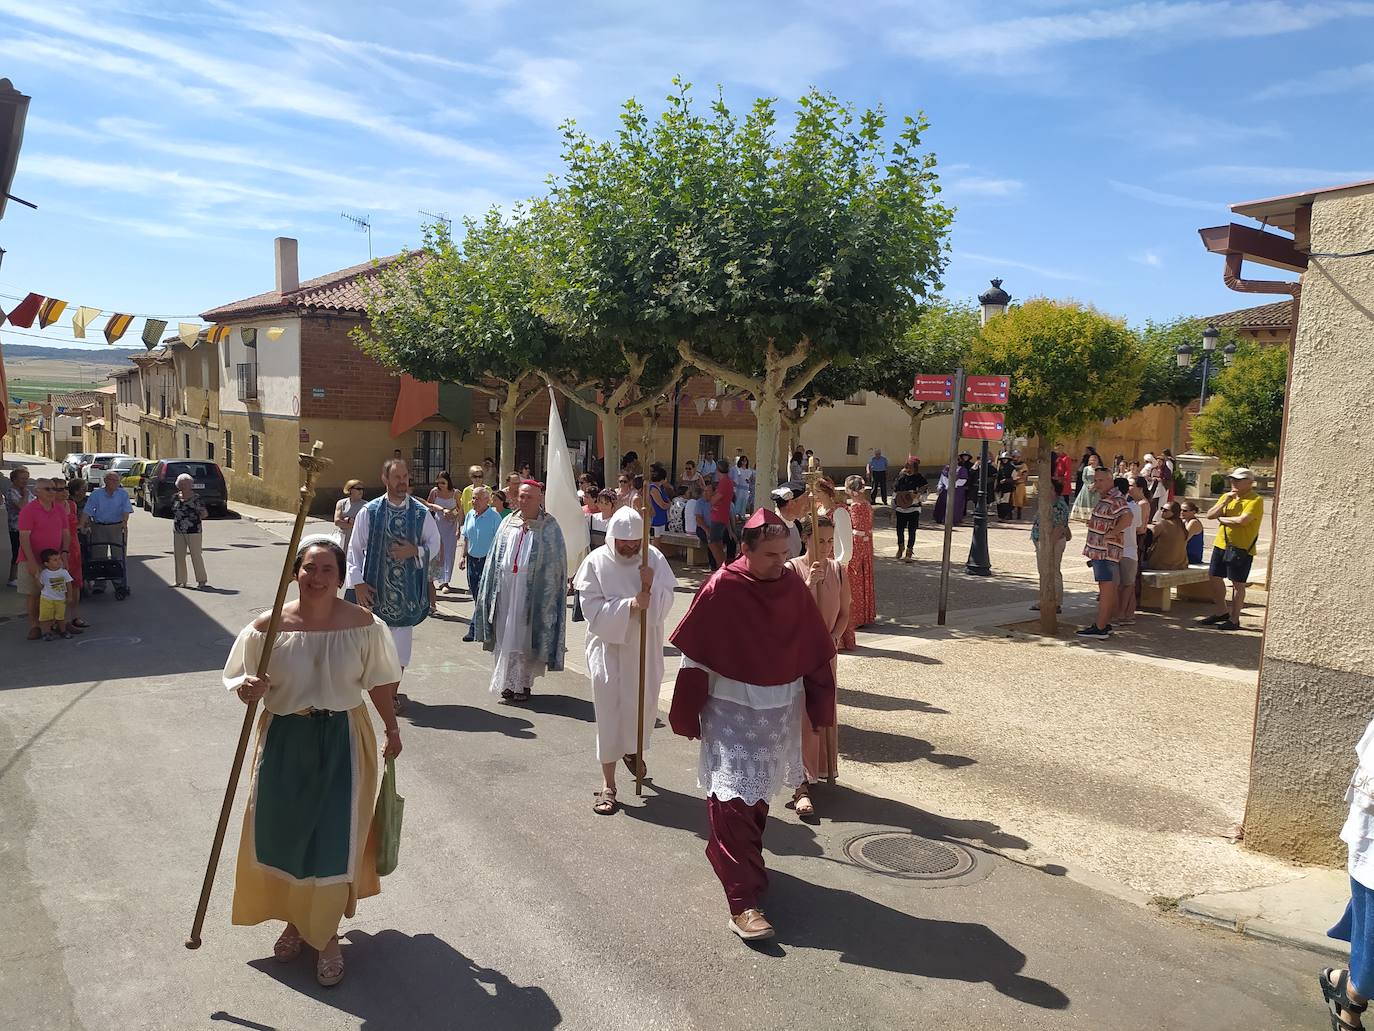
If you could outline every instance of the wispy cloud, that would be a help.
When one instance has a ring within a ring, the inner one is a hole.
[[[1017,197],[1022,194],[1025,185],[1020,179],[976,175],[964,176],[955,175],[943,181],[944,190],[956,199],[960,197],[1005,198]]]
[[[39,8],[14,0],[0,0],[0,11],[73,38],[123,50],[155,59],[165,78],[172,69],[225,90],[234,102],[255,109],[269,110],[366,130],[375,136],[425,151],[432,155],[497,172],[519,174],[519,165],[506,155],[450,137],[407,126],[400,119],[353,94],[268,65],[232,60],[187,46],[184,39],[155,36],[127,26],[106,24],[91,10],[49,5]],[[84,51],[65,54],[65,64],[75,64],[84,58]]]
[[[1370,88],[1374,86],[1374,61],[1350,67],[1324,70],[1302,78],[1292,78],[1269,85],[1255,94],[1256,100],[1285,99],[1295,99],[1323,95],[1332,95],[1360,91],[1367,96]]]
[[[897,30],[892,37],[908,53],[978,72],[1021,72],[1035,66],[1034,58],[1050,50],[1113,40],[1129,40],[1146,48],[1178,40],[1255,37],[1304,31],[1341,19],[1374,17],[1374,4],[1363,2],[1322,2],[1292,3],[1273,0],[1205,3],[1198,0],[1153,0],[1114,7],[1067,4],[1068,10],[1004,19],[989,5],[942,3],[919,5],[906,28]]]
[[[1138,253],[1129,256],[1131,261],[1153,268],[1157,268],[1162,267],[1163,261],[1161,257],[1156,251],[1147,249]]]
[[[1204,211],[1212,213],[1224,212],[1226,207],[1223,203],[1206,201],[1155,190],[1137,185],[1114,180],[1108,180],[1110,187],[1117,192],[1141,201],[1161,206]]]
[[[1091,282],[1088,278],[1076,273],[1014,259],[963,250],[955,250],[952,256],[954,261],[963,260],[999,268],[1014,268],[1029,272],[1051,280],[1073,282]]]
[[[1169,178],[1180,178],[1221,181],[1230,185],[1244,184],[1251,187],[1300,190],[1374,179],[1374,166],[1342,170],[1300,166],[1285,166],[1234,164],[1212,164],[1171,173]]]

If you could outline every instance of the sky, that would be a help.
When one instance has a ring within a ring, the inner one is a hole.
[[[458,218],[539,194],[559,165],[559,124],[570,118],[596,137],[613,134],[620,104],[634,96],[656,113],[677,74],[708,100],[718,86],[740,112],[759,96],[778,97],[784,125],[796,98],[813,85],[861,108],[882,105],[893,122],[922,110],[931,123],[923,142],[938,156],[944,200],[956,207],[944,294],[972,300],[996,276],[1014,297],[1074,298],[1140,325],[1146,320],[1218,313],[1269,300],[1226,291],[1220,259],[1203,251],[1196,230],[1230,221],[1229,203],[1374,178],[1374,2],[1256,2],[1024,0],[1013,5],[971,0],[815,0],[652,3],[600,0],[455,0],[415,3],[106,0],[0,0],[0,72],[33,99],[12,193],[39,205],[37,212],[11,202],[0,225],[0,308],[31,291],[102,309],[192,321],[210,307],[274,288],[273,237],[297,237],[303,280],[368,260],[369,239],[340,214],[370,218],[373,255],[417,245],[432,214]],[[70,314],[44,332],[4,329],[8,343],[71,342]],[[138,346],[136,321],[124,343]]]

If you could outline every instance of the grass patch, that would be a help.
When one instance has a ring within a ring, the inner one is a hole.
[[[48,393],[59,395],[79,391],[95,391],[108,384],[97,382],[65,381],[31,380],[14,379],[8,383],[8,394],[24,401],[46,401]]]

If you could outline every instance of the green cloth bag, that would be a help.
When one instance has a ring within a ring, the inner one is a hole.
[[[374,828],[377,844],[376,868],[379,876],[387,876],[397,868],[405,799],[396,793],[394,759],[387,758],[374,813]]]

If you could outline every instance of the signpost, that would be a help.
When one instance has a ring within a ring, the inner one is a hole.
[[[1008,403],[1009,391],[1009,376],[970,376],[965,380],[964,399],[966,404],[1004,405]]]
[[[954,402],[956,391],[956,374],[946,375],[916,375],[913,388],[913,400],[917,402]]]
[[[964,412],[962,418],[961,435],[966,439],[999,440],[1005,435],[1005,416],[999,412]]]

